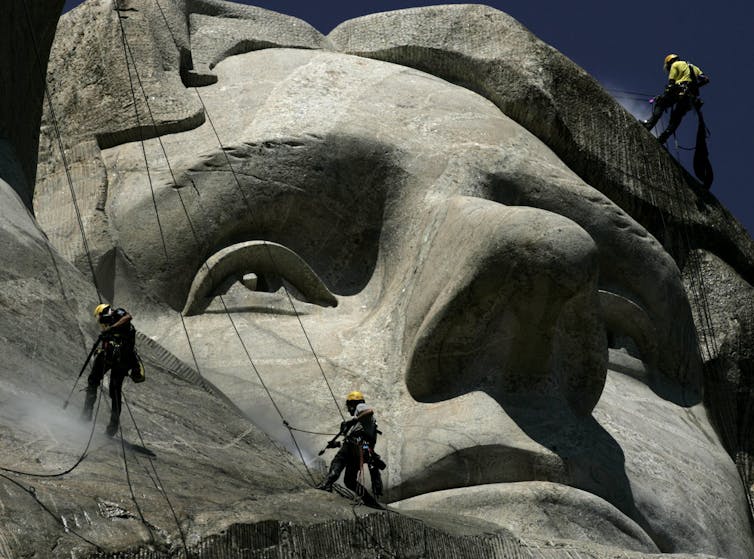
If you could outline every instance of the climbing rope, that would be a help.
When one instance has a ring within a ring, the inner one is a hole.
[[[643,92],[632,91],[616,88],[604,87],[605,90],[618,95],[626,97],[639,98],[637,99],[647,100],[651,99],[656,96],[654,95]]]
[[[313,345],[287,286],[282,284],[286,296],[317,365],[341,419],[346,419],[322,366],[318,355]],[[251,206],[241,186],[237,175],[205,103],[198,89],[194,87],[195,92],[210,126],[216,139],[241,196],[249,212],[253,214]],[[178,44],[159,0],[154,0],[174,44]],[[279,270],[268,244],[264,243],[268,256],[272,262],[274,269]],[[171,169],[171,175],[174,184],[178,184]],[[168,161],[164,147],[161,142],[163,153]],[[145,97],[145,103],[149,100]],[[281,276],[278,270],[278,276]]]
[[[333,400],[342,418],[344,417],[333,391],[322,366],[320,360],[303,323],[289,291],[283,283],[284,290],[290,305],[293,310],[302,331],[305,337],[310,350],[313,355]],[[294,430],[286,420],[255,365],[235,323],[232,318],[222,297],[219,297],[222,303],[226,314],[230,320],[236,334],[240,341],[250,363],[263,388],[267,394],[271,402],[283,421],[283,423],[290,431]],[[229,168],[234,178],[237,187],[248,209],[251,211],[251,207],[249,202],[244,193],[237,175],[227,155],[227,151],[224,147],[205,104],[197,89],[196,91],[197,95],[210,125],[224,155]],[[156,126],[153,116],[149,107],[149,102],[138,74],[138,69],[134,67],[134,72],[136,76],[150,114],[156,134]],[[175,38],[163,10],[158,1],[155,2],[162,16],[168,30],[175,42]],[[166,159],[171,176],[175,185],[176,181],[165,148],[160,139],[161,148]],[[194,238],[199,241],[198,236],[191,222],[190,217],[186,208],[181,198],[182,206],[189,222]],[[273,267],[278,268],[273,255],[270,250],[269,246],[266,242],[264,245],[267,249],[269,258],[273,263]],[[306,463],[296,440],[291,432],[292,439],[297,448],[304,464]],[[131,53],[131,61],[135,64],[133,55]],[[125,48],[130,52],[130,46]],[[146,158],[144,162],[148,165]],[[155,209],[157,211],[156,202]],[[151,175],[149,178],[151,182]],[[153,188],[152,190],[154,200]]]
[[[45,78],[45,88],[48,108],[58,142],[72,200],[82,238],[82,242],[92,278],[97,294],[99,302],[103,301],[97,278],[94,268],[90,249],[86,237],[85,231],[70,172],[70,166],[67,160],[60,131],[46,80]],[[144,145],[143,130],[139,121],[138,108],[135,101],[135,96],[134,84],[128,59],[129,54],[133,63],[134,58],[127,40],[122,20],[119,13],[119,20],[129,74],[129,80],[136,114],[137,126],[142,133],[142,153],[149,178],[150,189],[161,238],[163,251],[167,260],[169,260],[165,237],[159,215],[151,175],[149,175],[149,167],[147,155]],[[141,521],[149,531],[154,542],[153,526],[147,522],[135,493],[127,456],[125,440],[122,435],[122,427],[118,427],[121,438],[121,446],[127,482],[132,499],[135,505]],[[74,465],[61,472],[49,474],[39,474],[3,468],[1,470],[11,473],[40,477],[58,477],[73,471],[85,458],[92,440],[101,401],[101,390],[100,390],[96,413],[85,449]],[[155,486],[165,499],[172,514],[180,533],[187,558],[189,553],[184,533],[178,520],[176,512],[162,483],[154,464],[150,457],[149,461],[154,477],[150,476]],[[230,319],[239,338],[244,346],[245,351],[260,381],[272,403],[280,415],[289,431],[296,431],[314,434],[325,434],[320,432],[307,431],[290,426],[283,416],[275,401],[256,368],[235,324],[232,319],[228,310],[223,300],[223,306]],[[284,286],[287,297],[312,352],[342,419],[342,412],[337,404],[337,400],[328,381],[310,338],[307,333],[301,320],[300,315],[294,304],[288,289]],[[27,488],[16,481],[3,475],[7,479],[21,488],[28,493],[66,530],[76,535],[87,543],[102,551],[100,546],[77,533],[58,519],[56,515],[43,503],[39,500],[33,488]],[[182,315],[181,319],[193,359],[198,371],[199,368],[194,350]],[[125,403],[140,439],[143,445],[143,438],[128,403],[124,398]],[[196,237],[194,228],[179,191],[179,197],[190,226]],[[146,101],[146,95],[134,64],[134,70]],[[292,433],[291,435],[306,468],[306,463]],[[234,170],[228,161],[239,188],[240,184]],[[116,11],[120,11],[119,0],[115,0]],[[59,278],[66,299],[62,278]],[[163,148],[161,138],[157,135],[158,140]],[[152,113],[147,100],[147,109]],[[270,252],[270,258],[274,263],[274,258]],[[248,207],[248,200],[244,197],[244,200]],[[173,173],[172,168],[170,168],[171,176]],[[242,195],[244,191],[240,190]]]
[[[48,108],[57,140],[63,165],[77,220],[82,237],[82,241],[93,283],[100,303],[102,302],[101,292],[99,288],[88,244],[84,230],[83,222],[70,172],[70,167],[66,157],[65,150],[50,94],[46,78],[43,74],[44,90]],[[27,4],[27,0],[23,0],[24,10],[33,45],[38,66],[42,73],[45,66],[42,62]]]
[[[147,472],[149,476],[152,480],[155,487],[165,500],[176,524],[180,534],[183,547],[186,554],[186,559],[190,557],[185,534],[182,528],[174,507],[164,487],[164,484],[160,478],[156,467],[151,457],[147,456],[154,478]],[[144,448],[146,444],[134,416],[128,401],[124,398],[124,402],[141,444]]]
[[[322,366],[318,355],[304,326],[299,312],[294,303],[291,294],[283,281],[282,285],[287,298],[318,367],[335,405],[342,419],[346,419],[329,382]],[[209,123],[218,142],[219,148],[225,159],[233,177],[235,183],[242,198],[250,213],[253,213],[250,203],[245,195],[241,186],[240,181],[231,163],[226,149],[221,140],[198,89],[194,88]],[[268,256],[273,264],[273,268],[279,271],[276,273],[282,278],[268,243],[264,242]]]
[[[123,461],[126,480],[132,500],[135,506],[142,524],[146,527],[149,532],[152,542],[156,541],[151,523],[147,522],[137,498],[136,497],[131,479],[126,450],[125,443],[122,432],[122,426],[119,422],[118,433],[120,438]]]
[[[120,25],[129,77],[134,105],[137,116],[137,126],[141,133],[141,143],[155,213],[159,222],[159,214],[151,174],[149,170],[149,164],[144,145],[145,140],[140,120],[138,116],[138,109],[136,95],[131,70],[133,64],[133,73],[136,77],[142,95],[152,121],[152,125],[158,138],[156,122],[150,107],[148,97],[140,77],[127,37],[122,21]],[[261,375],[241,334],[222,296],[218,296],[224,311],[250,365],[272,405],[285,425],[287,423],[281,410]],[[301,447],[290,429],[289,430],[290,436],[305,469],[313,482],[314,478],[309,469]],[[166,258],[170,265],[169,258],[167,251],[165,236],[162,227],[158,227]],[[161,140],[159,142],[175,185],[175,177],[169,163],[169,158]],[[187,339],[191,340],[182,313],[179,312]],[[188,221],[191,225],[190,215],[183,201],[181,204]],[[190,227],[197,243],[201,245],[199,238],[193,226]],[[207,272],[211,275],[212,271],[206,263]],[[179,188],[174,190],[180,195]],[[116,0],[116,9],[119,2]],[[129,64],[129,54],[131,62]]]
[[[36,489],[32,486],[26,486],[14,479],[1,473],[0,476],[18,487],[25,492],[30,495],[41,508],[54,519],[56,523],[60,525],[64,532],[71,533],[86,543],[92,546],[100,552],[105,552],[104,548],[95,542],[90,540],[76,531],[66,523],[40,499],[36,492]]]
[[[717,402],[709,402],[713,407],[715,422],[721,430],[724,444],[736,464],[743,484],[748,505],[751,527],[754,532],[754,503],[750,488],[752,480],[750,470],[741,462],[742,456],[746,456],[746,442],[750,434],[750,428],[737,434],[736,421],[734,417],[734,406],[730,404],[733,397],[726,388],[727,383],[719,358],[719,349],[712,317],[712,313],[699,254],[695,251],[690,232],[691,224],[686,193],[681,184],[675,177],[669,175],[669,169],[664,169],[665,178],[661,183],[672,185],[673,193],[667,193],[671,201],[676,201],[679,217],[679,238],[681,245],[678,250],[681,257],[685,257],[689,276],[689,293],[693,302],[692,311],[694,311],[699,325],[697,328],[699,349],[706,353],[707,359],[705,366],[708,372],[705,385],[714,388],[717,393],[713,397],[721,400]],[[669,229],[660,206],[653,202],[660,216],[666,241],[673,239],[667,234]],[[646,185],[651,198],[657,185]],[[672,246],[666,249],[672,252]]]

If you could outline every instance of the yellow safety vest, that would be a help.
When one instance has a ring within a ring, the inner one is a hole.
[[[691,76],[689,68],[692,67],[697,78],[703,73],[701,69],[694,65],[687,62],[678,60],[671,65],[669,72],[668,79],[679,85],[685,83],[691,82]]]

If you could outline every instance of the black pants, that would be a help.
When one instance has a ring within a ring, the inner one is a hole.
[[[112,404],[110,420],[107,429],[108,434],[113,435],[118,429],[122,403],[122,387],[124,379],[130,373],[131,361],[128,354],[118,354],[111,348],[100,350],[95,358],[91,373],[89,374],[84,409],[84,414],[87,418],[91,416],[94,403],[97,397],[97,392],[106,372],[110,371],[109,393]]]
[[[324,486],[331,487],[337,480],[345,468],[344,483],[346,487],[361,497],[365,504],[369,506],[377,505],[376,500],[357,479],[362,464],[366,464],[369,470],[373,488],[379,496],[382,491],[382,483],[379,469],[375,465],[370,463],[369,450],[363,451],[361,443],[353,442],[347,440],[342,445],[331,462],[328,474]]]
[[[689,92],[683,94],[666,91],[655,99],[652,115],[646,124],[646,127],[651,130],[659,120],[666,110],[670,109],[671,111],[669,123],[667,127],[658,137],[658,142],[663,143],[676,131],[685,115],[693,108],[696,97]]]

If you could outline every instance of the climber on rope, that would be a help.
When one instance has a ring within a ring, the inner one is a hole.
[[[337,481],[341,473],[345,469],[344,482],[347,488],[359,495],[367,506],[381,508],[375,497],[379,497],[382,493],[381,472],[386,466],[374,449],[379,432],[374,415],[374,410],[366,405],[363,394],[359,391],[353,391],[347,395],[346,405],[347,409],[352,418],[341,423],[341,429],[334,439],[329,442],[326,448],[340,448],[331,463],[326,479],[317,488],[327,491],[332,491],[333,484]],[[374,498],[357,479],[358,475],[365,464],[369,471]],[[345,436],[342,444],[336,440],[341,435]]]
[[[696,66],[688,62],[680,60],[678,54],[668,54],[664,60],[664,68],[668,73],[668,83],[663,93],[654,98],[652,116],[647,120],[641,122],[648,130],[652,130],[666,110],[671,109],[670,119],[667,128],[658,136],[658,140],[662,145],[675,132],[685,115],[693,108],[698,110],[702,106],[702,101],[699,97],[699,88],[709,83],[709,78]]]
[[[110,371],[109,393],[112,403],[110,421],[105,431],[108,436],[113,436],[118,432],[122,401],[122,385],[127,375],[137,382],[144,380],[143,368],[135,350],[135,329],[132,323],[132,316],[123,308],[114,308],[107,304],[99,304],[93,312],[101,329],[99,344],[88,380],[85,402],[81,418],[86,421],[91,421],[98,388],[106,372]]]

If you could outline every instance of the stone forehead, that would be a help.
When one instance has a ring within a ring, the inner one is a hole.
[[[459,143],[470,142],[481,145],[499,145],[511,137],[537,143],[543,152],[549,151],[484,97],[429,74],[402,66],[343,54],[285,49],[266,49],[226,59],[217,66],[218,83],[202,91],[212,118],[220,122],[224,137],[249,142],[279,137],[300,136],[309,132],[326,135],[332,132],[373,137],[409,147],[414,151],[452,149]],[[416,143],[420,137],[424,143]]]

